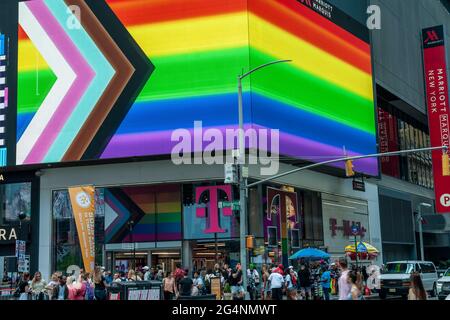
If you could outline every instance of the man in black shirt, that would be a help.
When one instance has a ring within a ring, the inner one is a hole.
[[[190,270],[186,269],[184,271],[184,275],[183,279],[180,280],[179,285],[179,291],[181,296],[191,296],[191,294],[193,286],[193,281],[192,279],[188,277],[189,271]]]

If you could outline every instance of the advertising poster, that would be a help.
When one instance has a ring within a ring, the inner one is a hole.
[[[80,187],[75,187],[69,188],[69,193],[71,202],[79,240],[84,264],[84,268],[86,272],[93,272],[95,265],[95,239],[94,235],[95,225],[95,197],[94,199],[95,188],[91,186],[84,186]]]
[[[450,120],[447,67],[446,58],[446,52],[444,38],[444,27],[441,25],[422,30],[423,55],[424,63],[424,71],[428,112],[428,117],[430,132],[431,147],[450,146],[450,141],[449,131]],[[442,150],[436,150],[432,152],[433,171],[436,203],[436,211],[439,213],[446,213],[450,212],[450,176],[443,176],[442,167]]]

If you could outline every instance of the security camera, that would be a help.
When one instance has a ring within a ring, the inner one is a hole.
[[[27,217],[26,213],[22,212],[21,212],[18,214],[18,218],[21,220],[23,220],[27,218]]]
[[[44,173],[40,170],[39,170],[35,172],[35,175],[38,177],[40,177],[44,175]]]

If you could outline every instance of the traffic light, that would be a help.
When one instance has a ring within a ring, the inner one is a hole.
[[[449,155],[446,153],[445,152],[442,156],[442,168],[443,176],[450,176],[450,164]]]
[[[347,177],[351,177],[355,175],[355,173],[353,169],[354,165],[353,166],[353,161],[351,160],[346,160],[345,167],[346,175]]]
[[[256,238],[252,235],[247,235],[246,238],[246,248],[249,249],[253,249],[254,247],[254,238]]]

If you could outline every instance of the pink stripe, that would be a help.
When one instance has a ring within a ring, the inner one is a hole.
[[[8,102],[9,96],[8,98],[9,91],[7,86],[4,90],[4,106],[7,107],[8,107]]]
[[[77,75],[74,82],[56,110],[51,119],[36,143],[24,161],[25,164],[42,162],[50,147],[53,143],[69,117],[73,111],[95,76],[94,72],[87,63],[74,44],[51,13],[42,0],[26,2],[27,6],[36,18],[70,66]]]

